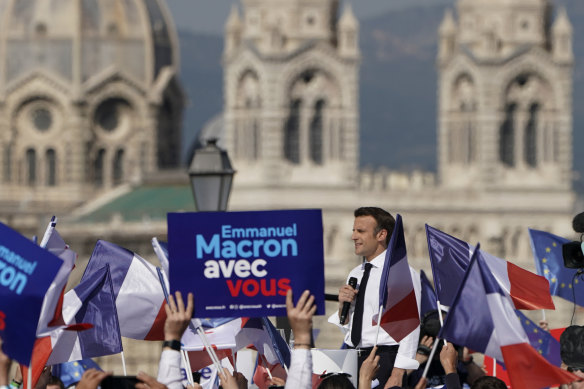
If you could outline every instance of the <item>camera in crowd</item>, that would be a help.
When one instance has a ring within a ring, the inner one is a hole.
[[[572,224],[574,231],[581,234],[581,241],[575,241],[567,243],[562,245],[562,250],[564,265],[567,268],[579,269],[584,268],[584,242],[582,242],[582,236],[584,236],[584,211],[575,216],[573,220]]]

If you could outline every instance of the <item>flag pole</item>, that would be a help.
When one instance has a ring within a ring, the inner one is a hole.
[[[542,320],[545,321],[546,321],[546,317],[545,310],[543,309],[541,310],[542,314]]]
[[[123,372],[124,376],[127,376],[126,364],[123,349],[121,352],[121,356],[122,362]]]
[[[425,378],[426,378],[429,368],[434,356],[440,339],[438,338],[435,339],[432,349],[428,358],[428,360],[424,369],[422,377]],[[445,338],[444,341],[445,342],[446,342]]]
[[[42,248],[46,248],[46,246],[55,227],[57,222],[57,220],[56,216],[52,216],[52,217],[46,229],[42,241],[41,239],[40,247]]]
[[[377,321],[378,321],[377,325],[377,329],[376,334],[374,345],[376,346],[378,342],[378,338],[380,329],[381,315],[382,315],[383,305],[380,305],[379,311],[378,313],[378,317]]]
[[[444,322],[442,314],[442,306],[439,299],[437,299],[437,307],[439,319],[440,325],[440,327],[443,327]],[[445,338],[444,341],[444,346],[448,345],[447,344],[447,342]]]
[[[27,389],[32,389],[32,368],[33,366],[32,361],[32,357],[31,360],[30,364],[28,368],[27,375]]]
[[[269,367],[267,361],[262,355],[258,353],[258,357],[266,362],[266,370],[271,381],[272,379],[273,381],[273,377],[272,375]]]
[[[181,350],[181,355],[183,363],[185,366],[185,368],[187,379],[190,385],[194,385],[194,380],[190,363],[190,359],[186,350],[182,349]]]

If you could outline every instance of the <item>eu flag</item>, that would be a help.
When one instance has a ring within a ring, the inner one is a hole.
[[[560,343],[548,332],[539,327],[539,326],[517,309],[516,313],[527,335],[530,343],[533,348],[549,362],[554,365],[559,367],[561,366]]]
[[[582,306],[584,306],[584,299],[582,295],[584,291],[581,280],[575,277],[578,270],[564,267],[562,251],[562,245],[571,241],[547,232],[537,230],[529,229],[530,240],[535,262],[537,273],[543,276],[550,282],[550,294],[558,296]]]

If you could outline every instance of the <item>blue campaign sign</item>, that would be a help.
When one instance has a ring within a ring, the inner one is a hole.
[[[278,211],[228,212],[168,213],[168,230],[170,287],[173,292],[178,290],[182,293],[193,292],[195,297],[195,317],[253,317],[286,315],[285,298],[287,290],[293,288],[295,302],[304,290],[310,290],[315,297],[317,306],[317,314],[324,314],[324,272],[322,210],[283,210]]]
[[[44,296],[62,264],[62,260],[52,254],[48,251],[37,246],[33,242],[0,222],[0,337],[3,341],[2,350],[9,357],[25,365],[29,365],[36,336],[37,326]]]

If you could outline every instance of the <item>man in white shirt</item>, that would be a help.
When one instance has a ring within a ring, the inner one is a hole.
[[[380,356],[380,367],[376,377],[379,382],[379,387],[389,388],[393,386],[402,386],[403,379],[407,369],[418,369],[419,363],[414,359],[419,340],[419,327],[398,343],[381,328],[377,338],[377,327],[372,325],[372,318],[379,310],[379,294],[381,274],[383,269],[387,247],[395,225],[395,220],[391,214],[381,208],[373,207],[361,207],[354,211],[355,218],[352,236],[356,254],[364,258],[364,262],[351,271],[348,278],[355,277],[358,281],[357,290],[346,284],[339,289],[339,312],[332,315],[328,321],[341,327],[345,332],[345,343],[352,348],[356,348],[359,352],[359,368],[369,354],[377,339],[378,350],[376,354]],[[410,267],[419,312],[420,293],[421,288],[419,275]],[[351,308],[346,323],[340,323],[340,315],[345,302],[351,303]],[[359,298],[357,291],[365,289],[365,293]]]

